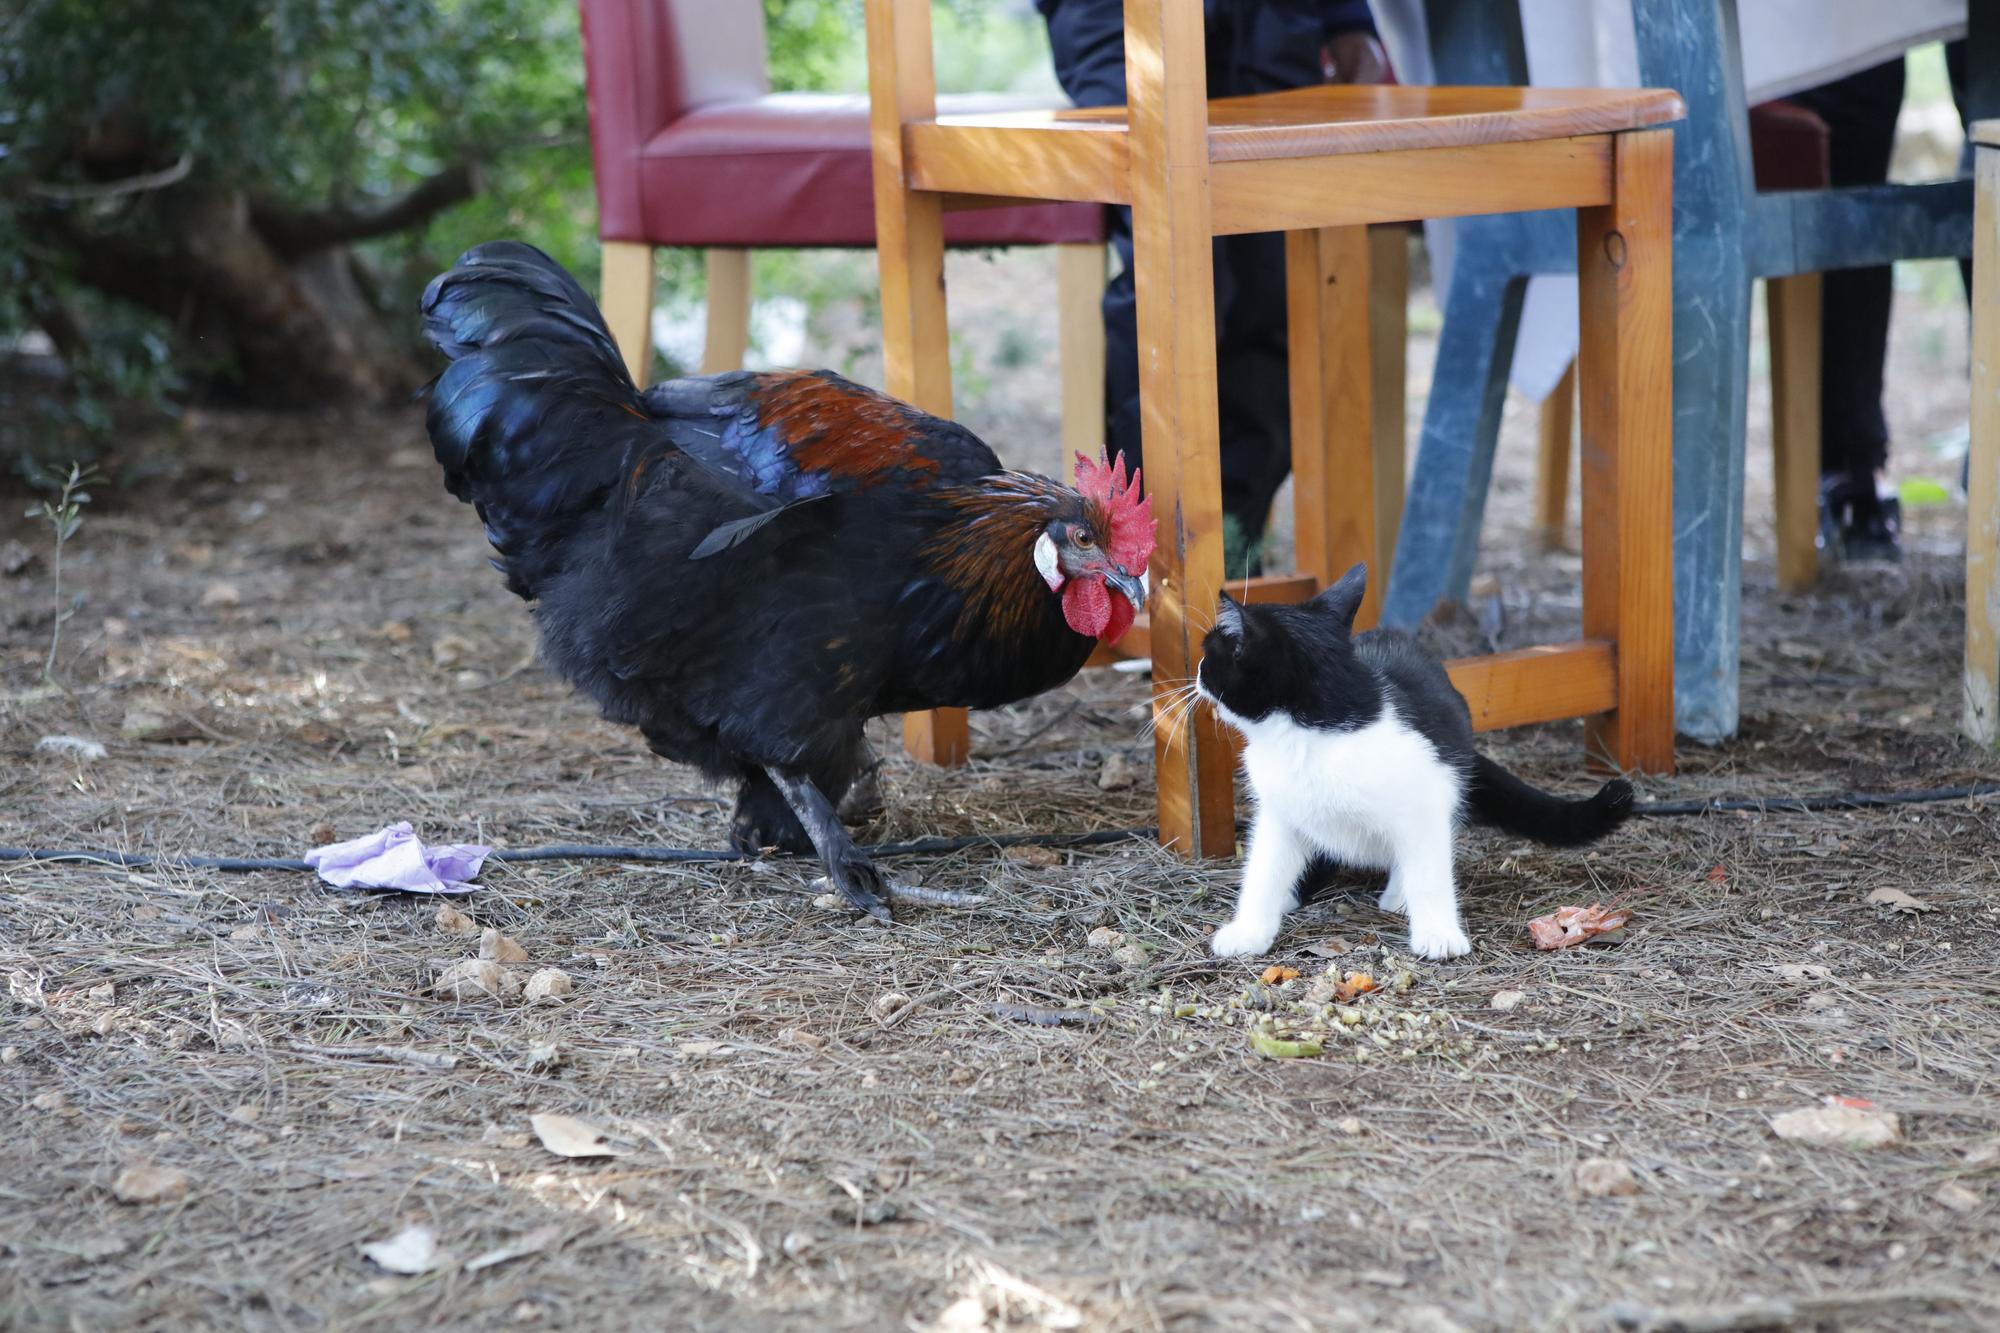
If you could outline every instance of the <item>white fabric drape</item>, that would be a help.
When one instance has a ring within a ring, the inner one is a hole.
[[[1886,61],[1916,45],[1963,36],[1967,22],[1967,0],[1740,0],[1738,17],[1748,100],[1754,104],[1813,87]],[[1639,85],[1632,5],[1659,0],[1521,0],[1523,30],[1532,84],[1555,87],[1631,87]],[[1515,387],[1536,401],[1547,396],[1576,352],[1579,298],[1574,276],[1537,276],[1530,281],[1510,378]],[[1400,82],[1418,85],[1434,81],[1421,0],[1370,0],[1374,15]],[[1448,291],[1452,261],[1451,222],[1427,222],[1434,286],[1441,304]]]

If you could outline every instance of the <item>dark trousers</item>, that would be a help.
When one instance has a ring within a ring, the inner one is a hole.
[[[1889,435],[1883,408],[1884,369],[1892,298],[1892,269],[1887,265],[1827,272],[1823,277],[1822,364],[1822,475],[1869,479],[1886,465]],[[1828,125],[1831,185],[1835,188],[1876,184],[1886,181],[1905,84],[1905,61],[1901,58],[1787,98],[1812,110]],[[1962,40],[1946,47],[1954,97],[1963,115],[1965,104],[1965,45]]]
[[[1263,533],[1270,506],[1291,465],[1283,237],[1278,233],[1222,237],[1213,241],[1222,496],[1224,513],[1236,520],[1253,544]],[[1213,97],[1270,92],[1322,82],[1323,21],[1315,5],[1212,6],[1207,33],[1209,94]],[[1124,103],[1123,0],[1043,0],[1057,74],[1066,94],[1081,107]],[[1121,264],[1102,301],[1107,339],[1106,400],[1108,446],[1134,464],[1143,458],[1130,209],[1118,208],[1111,238]]]

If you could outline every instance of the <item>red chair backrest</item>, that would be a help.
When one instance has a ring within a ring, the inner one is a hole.
[[[687,112],[713,102],[756,98],[768,91],[767,50],[761,0],[580,0],[589,121],[600,211],[606,218],[638,216],[637,183],[632,164],[646,141]]]

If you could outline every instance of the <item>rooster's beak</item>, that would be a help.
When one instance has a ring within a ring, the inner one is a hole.
[[[1146,571],[1134,576],[1114,568],[1105,570],[1106,583],[1124,594],[1136,611],[1145,609],[1149,591]]]

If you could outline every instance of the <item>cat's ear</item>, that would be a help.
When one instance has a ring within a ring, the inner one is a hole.
[[[1215,628],[1227,636],[1241,639],[1244,629],[1242,606],[1224,590],[1219,596],[1214,623]]]
[[[1309,604],[1310,609],[1334,616],[1350,631],[1365,594],[1367,581],[1367,565],[1359,562],[1332,585],[1314,597]]]

